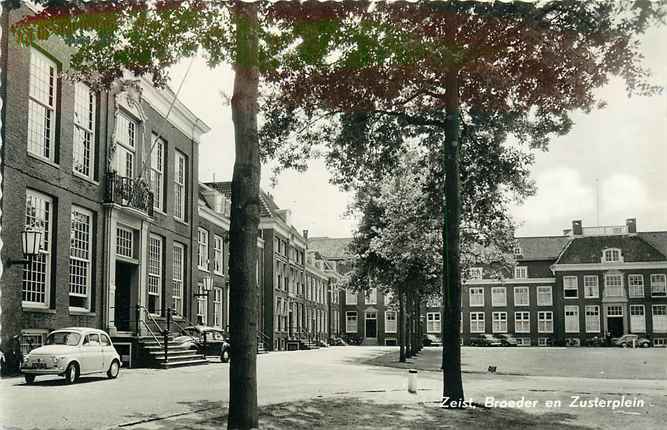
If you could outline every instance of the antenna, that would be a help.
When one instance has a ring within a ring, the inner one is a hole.
[[[599,188],[599,179],[597,178],[595,179],[596,199],[596,222],[597,226],[600,226],[600,209]]]

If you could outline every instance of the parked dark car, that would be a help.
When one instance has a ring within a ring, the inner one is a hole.
[[[428,347],[429,346],[442,346],[442,341],[438,336],[431,334],[426,334],[424,337],[423,341],[423,345]]]
[[[478,335],[470,337],[470,346],[483,346],[487,347],[492,346],[502,346],[501,340],[490,334],[482,334]]]
[[[175,341],[186,345],[191,349],[196,350],[201,354],[208,356],[218,356],[222,362],[228,362],[230,358],[230,344],[228,336],[220,329],[207,326],[198,325],[186,327],[182,330],[182,334],[174,339]]]
[[[509,334],[499,334],[498,337],[500,341],[502,346],[509,346],[514,347],[518,346],[518,342],[516,338]]]
[[[627,334],[621,337],[613,339],[612,342],[613,345],[625,348],[639,347],[644,348],[651,346],[651,341],[645,338],[640,337],[635,334]],[[634,345],[632,344],[634,340]]]

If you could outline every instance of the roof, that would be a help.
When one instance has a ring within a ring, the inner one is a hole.
[[[569,264],[600,263],[603,249],[612,248],[617,248],[621,250],[624,262],[642,262],[665,261],[667,257],[647,242],[638,236],[618,235],[612,236],[598,236],[578,237],[574,238],[568,247],[557,261],[558,264]]]
[[[284,217],[280,213],[280,209],[273,199],[271,195],[260,189],[260,194],[262,206],[260,209],[260,217],[266,217],[279,218],[285,221]],[[214,189],[224,194],[227,198],[231,199],[232,190],[231,189],[232,182],[230,180],[225,182],[207,182],[203,184]]]
[[[636,235],[652,246],[661,253],[667,257],[667,231],[663,231],[661,232],[640,232]]]
[[[566,236],[542,236],[540,237],[517,237],[516,239],[522,251],[522,260],[537,260],[556,259],[570,238]]]
[[[352,258],[352,254],[348,248],[353,238],[340,238],[318,237],[313,237],[308,239],[308,245],[309,249],[316,251],[326,259],[345,259]]]

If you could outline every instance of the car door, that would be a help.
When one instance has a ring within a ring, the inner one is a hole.
[[[100,336],[102,355],[103,362],[102,363],[103,369],[108,369],[111,363],[115,356],[115,350],[111,344],[110,340],[106,334],[101,333]]]
[[[88,333],[84,339],[82,347],[81,374],[98,372],[103,369],[103,361],[102,348],[100,342],[99,335],[96,333]]]

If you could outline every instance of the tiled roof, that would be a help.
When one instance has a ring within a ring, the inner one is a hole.
[[[564,264],[599,263],[602,255],[602,251],[607,248],[619,248],[622,253],[624,262],[640,262],[663,261],[667,260],[667,258],[654,247],[640,237],[636,236],[619,235],[617,236],[598,236],[580,237],[574,238],[568,248],[559,259],[557,263]]]
[[[261,202],[260,217],[279,217],[284,220],[279,213],[280,209],[269,194],[262,190],[260,190]],[[224,194],[227,198],[231,199],[231,181],[224,182],[208,182],[204,185],[211,187]]]
[[[648,243],[656,249],[663,255],[667,257],[667,231],[663,231],[661,232],[639,232],[637,235],[643,240]]]
[[[308,239],[308,244],[309,248],[318,252],[326,259],[344,259],[353,257],[348,248],[353,238],[340,238],[318,237],[313,237]]]
[[[516,237],[522,251],[522,255],[521,259],[526,260],[535,260],[556,259],[570,238],[565,236],[545,236],[541,237]]]

